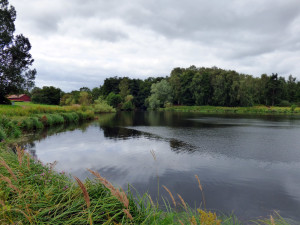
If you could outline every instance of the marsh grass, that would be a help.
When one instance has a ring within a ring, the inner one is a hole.
[[[160,111],[165,111],[184,112],[188,112],[211,113],[219,113],[224,114],[222,113],[231,114],[265,114],[269,115],[270,114],[299,114],[300,112],[300,107],[296,107],[296,105],[292,105],[291,107],[284,107],[274,106],[270,107],[266,106],[241,107],[232,107],[210,106],[172,106],[164,108],[161,108]]]

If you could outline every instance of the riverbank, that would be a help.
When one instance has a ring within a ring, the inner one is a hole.
[[[193,112],[206,113],[210,114],[211,113],[216,114],[220,113],[220,114],[224,113],[231,114],[229,113],[236,114],[259,114],[263,115],[276,114],[285,114],[283,115],[289,114],[293,115],[294,114],[300,115],[300,107],[293,106],[289,107],[282,107],[274,106],[270,107],[266,106],[241,107],[232,107],[210,106],[169,106],[171,107],[161,108],[158,110],[163,111],[184,112]]]
[[[7,146],[12,144],[16,140],[16,136],[7,136],[10,137],[0,144],[0,172],[1,176],[0,189],[0,222],[6,224],[12,223],[35,224],[149,224],[241,224],[232,216],[217,217],[214,213],[207,211],[190,207],[179,197],[179,202],[175,202],[173,194],[161,186],[161,190],[170,200],[170,204],[165,198],[165,206],[160,206],[154,203],[157,201],[146,194],[140,197],[133,197],[134,195],[115,188],[104,178],[92,171],[89,171],[95,176],[96,180],[87,180],[83,183],[74,177],[75,181],[70,177],[62,172],[58,173],[53,170],[54,164],[44,165],[40,162],[35,160],[25,151],[19,148],[14,148],[15,153]],[[20,117],[15,114],[5,115],[4,124],[9,124],[11,119],[21,122],[19,123],[12,122],[19,128],[22,137],[22,132],[38,129],[43,129],[38,126],[33,124],[42,124],[42,126],[54,126],[54,122],[50,123],[49,121],[60,121],[64,123],[76,123],[80,118],[84,118],[80,114],[89,112],[83,111],[81,107],[77,107],[61,109],[60,106],[58,110],[50,109],[46,111],[42,108],[33,113],[33,109],[28,108],[20,111]],[[268,223],[272,225],[272,220],[255,221],[260,224]],[[6,126],[9,128],[4,128],[6,135],[9,134],[10,126]],[[199,180],[199,192],[203,191]],[[277,224],[285,224],[278,218]],[[32,125],[20,126],[27,123]],[[26,110],[32,112],[26,114]],[[69,116],[62,116],[65,114],[70,114]],[[94,115],[91,111],[89,115]],[[73,120],[66,118],[71,118],[71,113]],[[164,212],[161,208],[165,208]]]

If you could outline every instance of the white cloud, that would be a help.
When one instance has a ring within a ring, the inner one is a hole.
[[[116,75],[143,78],[149,76],[168,75],[174,67],[187,67],[193,64],[197,66],[216,66],[227,69],[233,69],[239,72],[259,76],[263,73],[269,74],[273,72],[286,77],[290,74],[300,79],[300,69],[296,66],[300,59],[300,43],[299,39],[300,31],[299,21],[300,5],[298,0],[286,0],[240,1],[234,0],[223,2],[215,0],[209,2],[192,0],[182,2],[166,0],[162,1],[110,1],[84,1],[51,0],[11,0],[10,3],[15,6],[17,11],[16,32],[22,33],[29,38],[33,47],[32,52],[38,72],[36,82],[37,86],[50,85],[60,87],[67,91],[84,86],[94,87],[100,85],[105,78]]]

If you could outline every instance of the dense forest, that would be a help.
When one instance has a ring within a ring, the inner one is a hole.
[[[255,105],[280,106],[300,105],[300,82],[296,78],[291,75],[286,79],[275,74],[268,75],[264,74],[258,77],[238,73],[232,70],[226,70],[215,67],[210,68],[190,66],[189,68],[175,68],[171,71],[170,76],[164,77],[151,77],[144,80],[138,79],[132,79],[128,77],[112,77],[105,79],[103,85],[90,89],[84,86],[78,90],[67,93],[63,93],[58,89],[52,87],[34,88],[32,91],[32,100],[39,103],[56,104],[66,105],[77,104],[87,105],[98,99],[105,101],[110,105],[121,110],[148,109],[146,108],[154,109],[171,105],[202,105],[225,106],[251,106]],[[49,101],[48,95],[53,98]],[[55,101],[53,96],[57,96]]]

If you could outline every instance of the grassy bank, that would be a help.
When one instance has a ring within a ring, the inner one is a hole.
[[[230,107],[208,106],[169,106],[171,107],[162,108],[158,109],[161,111],[165,111],[184,112],[189,112],[210,113],[224,113],[245,114],[296,114],[300,115],[300,107],[293,106],[291,107],[276,107],[278,106],[270,107],[264,106],[242,107]]]
[[[60,124],[66,124],[77,123],[83,121],[94,119],[95,115],[93,110],[89,108],[89,109],[78,106],[67,106],[63,107],[59,106],[55,106],[41,105],[29,103],[18,103],[18,105],[10,106],[0,105],[0,141],[8,141],[13,140],[20,137],[23,132],[33,131],[38,130]]]
[[[0,144],[0,224],[193,224],[213,225],[226,224],[242,224],[233,216],[219,216],[203,208],[193,208],[187,205],[179,194],[170,192],[166,186],[159,187],[164,197],[164,205],[160,206],[147,194],[140,196],[136,193],[132,194],[130,191],[126,193],[121,189],[115,187],[98,173],[90,170],[89,172],[94,175],[95,179],[82,181],[75,177],[73,178],[61,172],[55,172],[53,168],[55,164],[44,165],[30,156],[27,152],[18,147],[11,149],[11,144],[26,131],[40,130],[44,127],[50,127],[56,124],[73,123],[83,120],[94,118],[93,111],[77,106],[65,107],[34,105],[24,105],[20,106],[0,106],[0,124],[3,138]],[[258,224],[288,224],[278,216],[254,222]],[[202,193],[203,205],[205,207],[204,194],[200,181],[196,176],[199,188],[199,193]]]

